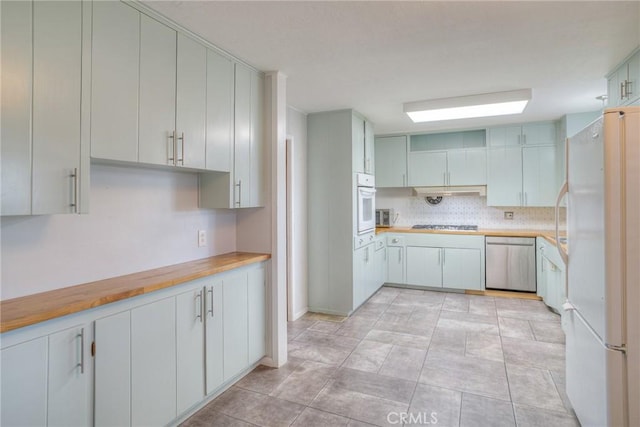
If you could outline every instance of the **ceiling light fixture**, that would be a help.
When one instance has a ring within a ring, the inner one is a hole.
[[[405,103],[404,110],[414,122],[442,121],[446,120],[495,116],[522,113],[532,96],[532,89],[491,93],[467,96],[438,99]]]

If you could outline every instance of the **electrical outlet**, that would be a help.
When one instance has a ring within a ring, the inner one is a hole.
[[[206,230],[198,230],[198,247],[203,247],[207,246]]]
[[[509,211],[505,211],[504,214],[504,219],[509,220],[513,220],[514,216],[514,212]]]

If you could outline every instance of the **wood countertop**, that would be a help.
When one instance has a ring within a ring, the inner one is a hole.
[[[221,255],[126,275],[17,298],[8,300],[0,301],[0,332],[5,332],[78,312],[110,303],[145,294],[237,268],[270,259],[270,254],[233,252]]]

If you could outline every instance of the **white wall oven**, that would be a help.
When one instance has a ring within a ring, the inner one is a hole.
[[[375,230],[375,186],[375,179],[373,175],[357,173],[357,234],[363,234]]]

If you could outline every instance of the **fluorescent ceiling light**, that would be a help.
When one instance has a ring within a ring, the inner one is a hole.
[[[457,119],[495,116],[513,114],[519,114],[523,112],[532,95],[532,89],[524,89],[515,91],[501,92],[450,98],[444,98],[425,101],[412,102],[404,104],[404,110],[414,122],[439,121]]]

